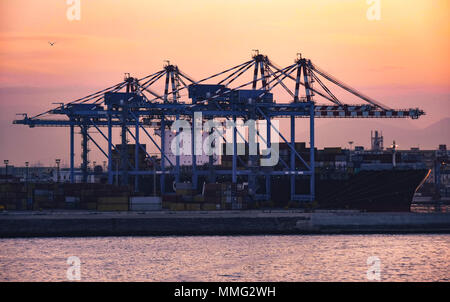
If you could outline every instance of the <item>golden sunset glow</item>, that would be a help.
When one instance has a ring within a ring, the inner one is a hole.
[[[363,0],[275,1],[262,0],[226,1],[209,0],[177,1],[176,5],[171,1],[119,1],[101,0],[91,1],[81,0],[81,20],[69,22],[66,18],[67,5],[65,1],[51,0],[43,1],[11,0],[2,0],[1,45],[0,69],[2,74],[1,85],[16,85],[22,79],[34,78],[39,74],[38,84],[49,84],[48,80],[58,78],[55,84],[73,81],[83,85],[92,80],[108,82],[116,80],[117,75],[126,71],[142,75],[159,69],[164,59],[170,59],[199,77],[228,65],[247,59],[252,49],[258,48],[280,64],[290,63],[298,51],[356,85],[373,86],[398,84],[405,85],[447,86],[449,75],[449,28],[448,24],[449,2],[416,0],[410,1],[381,1],[381,21],[368,21],[365,14],[369,6]],[[48,48],[47,40],[57,40],[56,48]]]
[[[0,140],[9,140],[12,132],[26,130],[11,125],[15,113],[24,112],[37,114],[50,108],[52,102],[72,100],[121,81],[125,72],[141,77],[161,69],[164,60],[169,60],[193,77],[199,79],[250,59],[251,49],[258,49],[278,64],[284,66],[293,62],[298,52],[338,78],[392,107],[421,107],[428,113],[417,124],[425,127],[450,115],[449,97],[450,57],[449,0],[381,0],[381,20],[369,21],[366,16],[369,5],[365,0],[272,0],[191,0],[165,1],[143,0],[81,0],[81,21],[69,21],[66,16],[68,6],[64,0],[1,0],[0,5],[0,118],[4,128],[0,132]],[[2,147],[1,152],[12,156],[13,151]],[[48,45],[49,40],[56,42],[54,46]]]

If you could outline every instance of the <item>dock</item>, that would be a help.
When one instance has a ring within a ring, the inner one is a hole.
[[[312,213],[306,213],[299,210],[253,210],[251,211],[166,211],[132,212],[65,211],[6,211],[0,213],[0,238],[31,237],[78,237],[101,236],[187,236],[210,235],[262,235],[325,234],[428,233],[450,233],[450,213],[367,213],[351,211],[319,211]]]

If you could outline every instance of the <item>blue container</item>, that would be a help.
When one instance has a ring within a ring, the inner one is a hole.
[[[194,102],[208,99],[216,95],[222,95],[213,99],[215,100],[223,101],[229,98],[229,93],[223,93],[230,90],[223,85],[207,84],[193,84],[188,87],[189,98],[191,98]]]
[[[236,102],[243,103],[248,103],[251,99],[252,101],[268,103],[273,102],[273,94],[271,93],[266,93],[265,94],[263,90],[236,90],[231,93],[231,99]]]

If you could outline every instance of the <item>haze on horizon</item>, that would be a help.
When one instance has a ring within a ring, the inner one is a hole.
[[[68,130],[61,128],[31,128],[11,124],[17,113],[37,114],[54,107],[53,102],[67,102],[122,81],[125,71],[139,78],[161,69],[164,60],[169,60],[193,77],[198,79],[248,60],[252,49],[258,49],[279,65],[291,64],[299,52],[336,77],[386,105],[395,108],[421,107],[427,114],[418,120],[401,119],[389,120],[354,120],[324,119],[317,122],[317,146],[346,146],[351,139],[357,145],[369,146],[370,129],[383,130],[388,145],[393,138],[405,149],[417,146],[436,149],[438,143],[450,144],[450,127],[427,135],[427,142],[414,141],[418,132],[450,116],[450,32],[449,19],[450,5],[448,0],[381,0],[381,20],[369,21],[365,15],[369,6],[365,0],[191,0],[169,1],[139,0],[81,0],[81,21],[69,21],[66,16],[68,6],[65,0],[1,0],[0,8],[0,160],[9,159],[12,165],[23,165],[24,161],[53,165],[55,158],[61,158],[67,164],[69,151]],[[104,160],[98,152],[91,152],[90,159],[100,163]],[[79,141],[77,137],[76,164],[80,162]],[[401,133],[402,137],[390,137],[390,132]],[[302,134],[301,123],[296,133]],[[49,42],[57,42],[52,47]]]

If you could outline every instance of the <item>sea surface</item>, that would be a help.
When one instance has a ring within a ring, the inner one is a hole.
[[[81,281],[372,281],[450,281],[450,235],[298,235],[294,236],[205,236],[183,237],[112,237],[64,238],[0,239],[0,281],[68,281],[68,278],[80,277]],[[71,260],[68,265],[68,257],[76,256]],[[80,265],[74,262],[73,259],[79,259]]]

